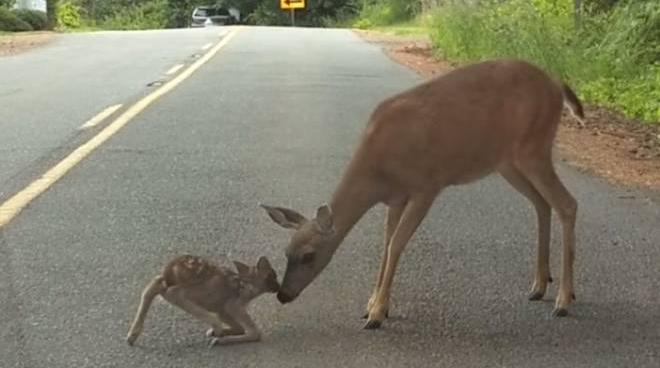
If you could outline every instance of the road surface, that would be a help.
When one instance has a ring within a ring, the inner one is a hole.
[[[387,58],[377,47],[364,42],[347,30],[244,28],[219,53],[172,92],[159,99],[0,230],[0,360],[5,367],[463,367],[658,367],[660,363],[660,225],[660,206],[649,193],[617,187],[559,164],[559,173],[579,201],[576,283],[577,302],[565,320],[550,317],[557,284],[553,283],[543,302],[528,302],[525,297],[531,284],[536,244],[535,216],[532,207],[499,177],[444,191],[403,256],[395,283],[391,315],[380,331],[362,331],[362,314],[376,275],[381,250],[383,207],[374,208],[354,229],[322,275],[293,303],[282,307],[271,295],[256,300],[250,310],[265,334],[262,343],[207,348],[204,325],[162,302],[154,304],[144,334],[132,348],[123,341],[138,302],[140,290],[168,258],[183,252],[255,262],[259,255],[267,255],[281,274],[284,269],[283,249],[290,234],[273,224],[257,203],[289,206],[311,215],[320,203],[327,201],[371,111],[382,98],[420,81],[418,76]],[[115,84],[115,97],[87,110],[140,94],[139,83],[123,96],[125,86],[140,75],[147,82],[141,65],[129,65],[104,81]],[[142,36],[127,34],[120,47],[110,39],[99,40],[96,48],[139,48]],[[78,109],[87,103],[74,96],[56,96],[59,114]],[[554,222],[551,270],[558,276],[559,226]],[[189,53],[181,43],[166,43],[160,51],[172,57]],[[54,146],[67,143],[66,130],[78,125],[61,123],[61,135],[48,137]],[[3,104],[2,118],[24,116],[17,105]],[[28,60],[57,51],[49,48],[20,57]],[[32,112],[42,121],[48,121],[49,110]],[[44,76],[44,94],[57,86]],[[80,41],[74,37],[52,47],[65,47]],[[88,63],[104,64],[90,54]],[[165,38],[181,36],[172,30]]]
[[[77,33],[60,35],[49,46],[30,51],[24,54],[0,58],[0,165],[0,199],[4,198],[25,184],[25,180],[51,164],[52,159],[89,137],[79,128],[106,108],[121,104],[128,104],[151,90],[148,84],[168,79],[168,71],[180,64],[188,64],[203,52],[202,48],[217,41],[226,30],[219,28],[158,31]]]

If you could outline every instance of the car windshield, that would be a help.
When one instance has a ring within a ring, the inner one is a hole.
[[[197,9],[195,13],[195,16],[200,17],[204,17],[211,16],[214,14],[210,14],[214,11],[212,9],[208,9],[200,8],[201,9]]]

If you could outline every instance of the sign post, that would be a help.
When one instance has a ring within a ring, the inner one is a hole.
[[[304,0],[280,0],[280,6],[281,10],[285,10],[283,11],[289,10],[290,13],[291,23],[292,26],[295,26],[295,10],[298,9],[305,9],[306,5],[306,1]]]

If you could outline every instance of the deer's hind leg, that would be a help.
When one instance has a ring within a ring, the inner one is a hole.
[[[147,313],[155,297],[160,294],[161,295],[167,288],[165,284],[163,276],[159,275],[151,280],[143,290],[137,313],[132,323],[129,331],[127,335],[126,340],[129,345],[133,345],[135,341],[139,336],[143,330],[143,328]]]
[[[574,297],[573,268],[575,249],[575,228],[578,204],[574,197],[570,194],[557,175],[552,162],[549,150],[541,154],[525,156],[517,165],[524,176],[532,183],[534,187],[557,213],[562,225],[563,236],[562,243],[562,265],[559,290],[553,313],[554,316],[562,317],[568,315],[567,308]]]
[[[537,221],[538,243],[536,269],[534,281],[531,291],[529,295],[529,300],[541,300],[545,294],[548,283],[552,281],[549,263],[549,250],[551,231],[551,207],[536,189],[530,181],[526,179],[520,171],[511,165],[507,165],[498,169],[499,173],[504,177],[506,181],[533,204],[537,215]]]

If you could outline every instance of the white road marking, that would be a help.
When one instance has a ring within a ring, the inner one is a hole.
[[[119,104],[108,107],[89,120],[80,127],[80,129],[85,129],[96,126],[115,112],[123,106],[122,104]]]

